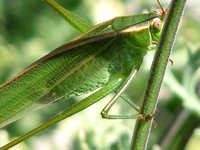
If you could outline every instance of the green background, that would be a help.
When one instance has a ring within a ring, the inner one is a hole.
[[[160,100],[158,106],[160,112],[156,117],[157,128],[153,128],[151,134],[148,148],[156,150],[163,146],[171,140],[167,138],[168,133],[176,133],[180,127],[173,124],[177,122],[180,125],[186,125],[181,131],[189,131],[174,138],[183,140],[182,136],[189,140],[184,147],[185,150],[199,150],[200,144],[200,116],[198,110],[195,110],[193,100],[196,98],[200,106],[200,100],[200,32],[199,28],[200,24],[199,8],[200,4],[198,0],[194,0],[188,4],[184,16],[182,20],[173,51],[170,57],[174,64],[169,63],[168,67],[168,71],[165,77],[164,83],[159,96]],[[79,33],[68,24],[64,19],[41,0],[0,0],[0,84],[4,83],[8,79],[38,59],[52,50],[76,37]],[[56,150],[54,149],[64,150],[68,149],[73,150],[118,150],[126,150],[129,148],[135,121],[133,120],[106,120],[101,118],[100,113],[112,95],[109,96],[87,109],[69,118],[16,146],[12,149],[29,150]],[[57,2],[70,11],[75,13],[91,23],[95,25],[99,23],[110,19],[114,17],[127,15],[138,14],[155,9],[159,7],[156,0],[149,1],[147,0],[57,0]],[[17,137],[25,133],[35,127],[43,123],[53,116],[72,105],[78,99],[73,99],[59,102],[49,106],[37,112],[31,114],[0,130],[0,145],[3,145],[12,139]],[[148,82],[149,69],[155,52],[151,51],[145,58],[141,69],[132,83],[126,91],[128,97],[140,106],[146,83]],[[120,101],[112,109],[112,113],[129,114],[134,113],[128,105]],[[179,95],[184,95],[180,89],[176,89],[169,74],[171,70],[184,91],[191,99],[190,101],[184,97]],[[164,8],[168,7],[169,1],[161,1]],[[186,120],[187,124],[179,119]],[[79,100],[84,97],[78,97]],[[192,79],[196,79],[194,83]]]

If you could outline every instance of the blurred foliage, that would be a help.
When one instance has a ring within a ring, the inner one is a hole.
[[[155,119],[158,125],[156,129],[153,128],[150,138],[149,149],[154,149],[167,148],[166,143],[172,143],[168,137],[169,133],[177,139],[178,135],[186,138],[184,148],[186,150],[193,150],[200,147],[199,141],[200,137],[199,109],[200,97],[200,32],[199,28],[200,24],[199,9],[200,2],[196,0],[189,3],[183,18],[174,48],[170,57],[173,61],[174,65],[168,64],[168,71],[165,76],[164,85],[160,93],[160,98],[159,107],[160,112]],[[4,82],[17,73],[53,49],[67,42],[79,34],[59,15],[41,0],[0,0],[0,83]],[[134,127],[134,121],[130,120],[104,120],[100,118],[100,113],[110,97],[105,99],[76,115],[71,117],[16,146],[12,149],[29,150],[51,150],[56,149],[63,150],[67,149],[84,150],[126,150],[129,148],[132,131]],[[158,6],[157,1],[136,0],[57,0],[57,2],[67,9],[75,13],[91,23],[96,24],[114,17],[133,14],[138,14],[144,11],[150,11]],[[0,146],[6,143],[10,140],[19,136],[46,121],[54,115],[72,105],[77,99],[70,99],[70,100],[58,102],[28,116],[0,130]],[[149,52],[144,61],[143,66],[130,86],[127,90],[126,95],[140,106],[143,94],[148,77],[149,70],[154,52]],[[132,112],[127,105],[119,101],[119,104],[114,107],[112,111],[115,113],[130,114]],[[190,119],[192,115],[192,118],[186,128],[183,120]],[[161,1],[165,9],[168,5],[170,1]],[[187,115],[182,114],[186,111]],[[182,121],[179,119],[182,115]]]

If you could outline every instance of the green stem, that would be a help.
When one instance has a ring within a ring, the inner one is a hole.
[[[158,100],[157,98],[159,93],[160,89],[164,76],[169,57],[171,50],[173,46],[180,20],[182,16],[186,1],[187,0],[173,0],[165,23],[157,51],[154,58],[153,64],[151,68],[151,73],[146,91],[141,112],[144,116],[146,116],[155,112],[157,106]],[[153,120],[152,118],[150,121],[145,121],[137,120],[135,131],[133,135],[132,143],[131,148],[133,150],[143,150],[147,148],[147,145],[150,133]]]

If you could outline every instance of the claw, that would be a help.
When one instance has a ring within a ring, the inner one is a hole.
[[[150,114],[146,116],[145,120],[148,121],[155,117],[159,112],[159,110],[157,108],[154,114]]]
[[[154,114],[150,114],[145,117],[144,118],[143,114],[139,114],[137,119],[139,119],[143,121],[149,121],[156,116],[159,112],[159,110],[157,108]]]
[[[169,59],[169,62],[170,60],[172,67],[174,63],[172,59]]]

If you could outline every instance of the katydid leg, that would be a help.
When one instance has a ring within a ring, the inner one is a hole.
[[[138,106],[128,98],[124,95],[122,95],[119,97],[123,99],[121,100],[123,100],[127,103],[138,112],[139,112],[140,108],[139,106]]]
[[[61,6],[53,0],[44,0],[44,1],[60,14],[64,17],[66,21],[70,23],[73,27],[81,33],[83,33],[89,30],[93,27],[92,25],[80,17],[72,13]]]
[[[112,115],[108,114],[109,111],[115,103],[119,98],[129,84],[130,82],[134,77],[137,72],[137,69],[134,69],[130,74],[123,84],[120,86],[116,93],[116,94],[105,107],[102,111],[101,114],[103,118],[110,119],[142,119],[143,121],[143,116],[141,114],[131,115]],[[124,99],[127,103],[131,105],[135,110],[135,108],[138,109],[135,104],[134,104],[127,99],[126,100]]]

